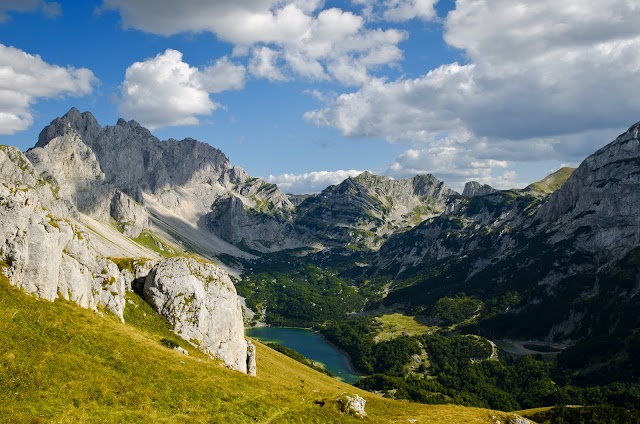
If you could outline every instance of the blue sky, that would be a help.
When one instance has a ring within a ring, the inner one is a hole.
[[[459,191],[466,181],[475,180],[501,188],[519,187],[541,178],[563,165],[574,165],[640,119],[640,96],[633,96],[640,84],[640,6],[625,0],[562,1],[482,0],[234,0],[98,0],[92,1],[0,0],[0,142],[26,150],[35,144],[40,129],[73,106],[93,113],[102,125],[113,125],[119,117],[138,120],[162,139],[192,137],[218,147],[251,174],[278,183],[286,192],[314,192],[364,170],[402,179],[419,173],[432,173]]]

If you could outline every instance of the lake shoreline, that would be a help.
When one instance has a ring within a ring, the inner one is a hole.
[[[333,373],[341,380],[350,384],[353,384],[361,378],[367,376],[356,369],[353,364],[350,355],[342,349],[327,340],[321,332],[313,328],[293,327],[262,327],[253,326],[249,327],[245,327],[245,336],[253,338],[264,343],[269,342],[275,342],[290,349],[294,350],[312,361],[322,364],[324,368]],[[250,334],[257,331],[258,335]]]
[[[366,377],[368,374],[363,374],[358,370],[355,367],[352,362],[350,355],[345,351],[327,339],[320,331],[316,330],[312,330],[317,334],[328,344],[341,353],[347,358],[349,367],[352,374],[360,377]]]

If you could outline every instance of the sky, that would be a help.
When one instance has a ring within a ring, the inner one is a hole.
[[[222,150],[234,164],[293,193],[312,193],[366,170],[399,179],[430,172],[458,192],[471,179],[503,189],[526,186],[563,166],[573,166],[640,120],[640,3],[636,0],[241,0],[86,0],[82,1],[0,0],[0,142],[25,150],[35,145],[41,128],[73,107],[93,113],[102,125],[114,125],[118,118],[133,119],[150,129],[160,139],[192,137]]]

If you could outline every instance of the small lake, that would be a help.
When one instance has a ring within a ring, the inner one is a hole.
[[[263,327],[255,327],[245,330],[246,335],[264,342],[274,342],[294,350],[300,353],[306,357],[322,364],[328,370],[337,376],[343,381],[349,383],[355,383],[360,377],[351,366],[347,355],[343,353],[330,344],[318,334],[310,330],[295,328]]]

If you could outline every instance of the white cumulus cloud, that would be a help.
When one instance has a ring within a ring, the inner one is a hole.
[[[317,193],[329,186],[338,184],[350,177],[355,177],[364,171],[350,170],[338,170],[336,171],[317,171],[300,174],[284,174],[276,176],[270,175],[266,180],[271,183],[275,183],[284,192],[295,194],[306,194]]]
[[[428,21],[433,20],[437,16],[434,6],[439,0],[351,0],[352,4],[363,7],[363,12],[369,19],[376,20],[385,20],[395,22],[410,21],[408,20],[417,19]]]
[[[436,145],[419,149],[410,149],[402,153],[392,164],[385,173],[396,178],[407,178],[419,174],[431,173],[435,175],[453,189],[461,192],[466,182],[475,181],[501,189],[515,188],[524,185],[517,181],[518,175],[516,171],[507,169],[509,165],[508,161],[489,159],[478,159],[472,151],[459,146]],[[502,170],[501,173],[496,174],[495,170]]]
[[[128,67],[126,71],[125,80],[122,85],[121,102],[119,110],[123,115],[137,120],[142,124],[152,129],[174,125],[195,125],[199,123],[199,117],[211,115],[219,106],[208,96],[212,93],[244,88],[245,72],[244,66],[232,63],[228,58],[224,57],[212,65],[201,70],[184,62],[182,53],[170,48],[155,57],[142,62],[137,62]]]
[[[94,75],[89,69],[83,68],[63,67],[46,63],[40,56],[29,54],[16,48],[0,44],[0,134],[12,134],[27,129],[33,122],[30,107],[41,98],[55,98],[67,95],[72,96],[83,96],[91,93],[97,81]]]
[[[386,0],[384,3],[385,10],[383,16],[386,20],[393,21],[405,21],[413,19],[432,20],[436,15],[433,5],[437,2],[433,0]]]
[[[231,2],[219,0],[185,0],[178,2],[171,0],[104,0],[100,10],[114,10],[120,13],[124,27],[167,36],[187,32],[210,32],[235,46],[234,52],[238,55],[250,54],[249,69],[253,76],[275,80],[286,80],[298,77],[314,80],[326,80],[331,78],[347,85],[358,85],[369,78],[369,74],[382,66],[394,65],[404,57],[399,43],[407,38],[406,32],[395,29],[368,28],[364,18],[354,13],[336,8],[323,9],[325,2],[317,0],[243,0]],[[395,1],[393,9],[419,4],[425,0]]]
[[[251,74],[256,77],[263,78],[273,81],[283,81],[287,79],[280,70],[278,64],[280,53],[266,46],[263,46],[252,50],[252,57],[248,67]]]
[[[430,172],[436,170],[444,173],[451,169],[467,172],[477,179],[487,178],[500,170],[494,164],[503,161],[529,161],[547,159],[574,160],[587,154],[610,139],[610,135],[636,122],[640,113],[640,97],[633,95],[640,83],[640,27],[634,23],[640,21],[640,4],[624,0],[562,1],[495,0],[489,1],[459,0],[444,21],[444,38],[449,45],[463,51],[467,62],[445,64],[416,78],[403,78],[393,81],[371,78],[355,91],[336,95],[321,108],[304,114],[307,121],[319,126],[334,127],[349,137],[368,137],[411,142],[424,160],[411,161],[409,151],[396,161],[396,169]],[[457,133],[468,133],[464,147],[457,146],[454,154],[442,149],[441,137]],[[488,167],[474,167],[469,160],[478,156]],[[443,162],[430,161],[434,156]]]

